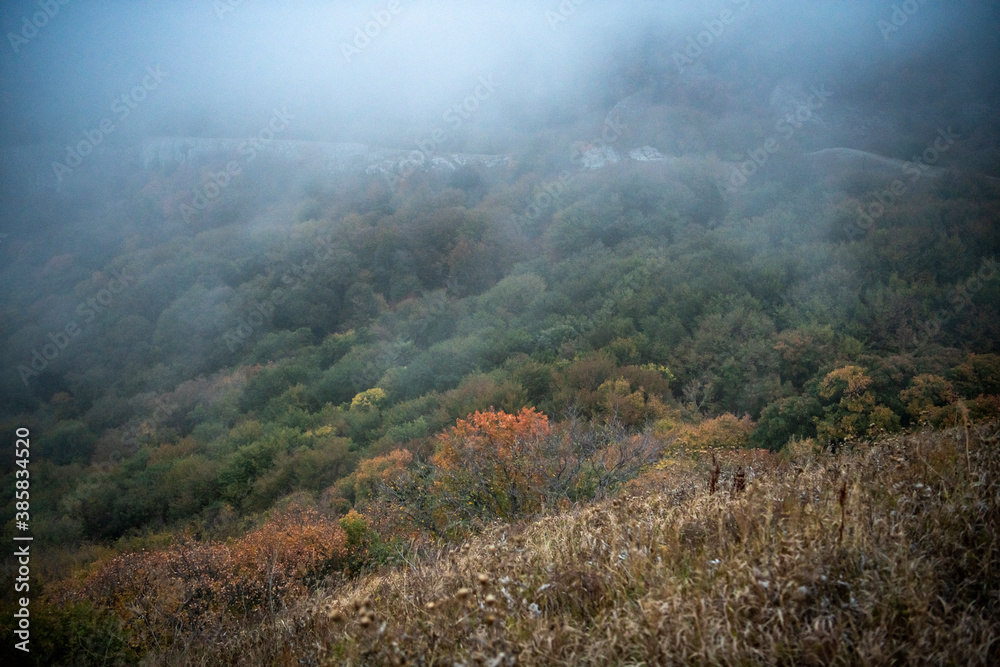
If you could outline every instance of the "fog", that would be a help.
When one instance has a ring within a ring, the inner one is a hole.
[[[117,122],[108,144],[128,145],[149,136],[241,137],[256,132],[275,108],[287,108],[296,118],[283,138],[359,142],[407,148],[421,128],[473,92],[480,77],[493,77],[498,90],[475,120],[490,134],[511,142],[511,127],[532,129],[586,115],[648,85],[663,86],[690,68],[742,83],[743,92],[767,95],[781,78],[817,82],[860,97],[898,86],[892,78],[943,60],[949,64],[947,81],[922,80],[925,90],[910,90],[900,103],[931,95],[958,103],[954,96],[992,98],[997,51],[996,8],[992,3],[913,2],[901,25],[893,24],[893,3],[855,1],[800,3],[751,0],[708,2],[525,2],[276,2],[227,0],[190,2],[8,2],[0,15],[6,37],[3,52],[3,145],[66,144],[110,115]],[[143,81],[149,67],[161,69],[163,81],[123,119],[111,106]],[[714,23],[719,34],[704,38],[704,52],[679,67],[676,57]],[[906,115],[913,107],[891,110]]]
[[[492,184],[503,180],[515,191],[560,189],[568,174],[597,173],[616,164],[658,170],[652,182],[683,182],[676,197],[702,223],[760,213],[746,185],[757,171],[771,171],[751,185],[793,189],[809,178],[824,180],[824,195],[858,198],[862,220],[871,195],[908,162],[919,176],[956,168],[991,180],[1000,177],[998,19],[997,3],[925,0],[792,2],[749,0],[630,2],[591,0],[477,2],[386,0],[367,2],[283,2],[259,0],[92,2],[6,2],[0,12],[5,41],[0,51],[0,190],[5,204],[0,221],[5,307],[20,314],[8,333],[9,359],[28,357],[44,328],[66,320],[86,276],[138,247],[157,248],[228,224],[263,252],[294,219],[341,217],[351,206],[334,211],[331,191],[344,177],[370,179],[354,187],[358,211],[386,205],[381,196],[415,171],[464,167],[448,183],[517,226],[547,224],[558,210],[529,199],[518,209],[489,203]],[[238,188],[225,188],[239,173],[251,173]],[[209,313],[224,290],[202,304]]]

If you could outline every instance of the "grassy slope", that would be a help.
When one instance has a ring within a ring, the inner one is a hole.
[[[460,547],[423,554],[287,609],[270,623],[224,637],[205,637],[154,660],[161,664],[539,664],[543,665],[658,664],[1000,664],[1000,511],[998,429],[993,425],[893,437],[835,455],[800,452],[751,459],[745,491],[734,494],[735,469],[748,457],[723,456],[718,491],[709,493],[711,470],[707,462],[683,462],[639,479],[630,496],[577,508],[530,523],[492,526]]]

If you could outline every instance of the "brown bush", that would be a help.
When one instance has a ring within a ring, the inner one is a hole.
[[[314,511],[296,507],[277,515],[243,538],[225,543],[182,542],[167,548],[119,555],[97,565],[78,588],[67,596],[87,600],[111,610],[123,619],[136,647],[164,649],[179,637],[198,633],[214,626],[218,630],[238,621],[247,623],[275,613],[291,600],[300,598],[326,576],[339,570],[348,556],[346,535],[339,525]]]

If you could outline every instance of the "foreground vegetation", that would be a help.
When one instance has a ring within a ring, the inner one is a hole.
[[[283,609],[228,622],[176,625],[172,643],[152,647],[149,664],[441,664],[537,665],[692,664],[995,664],[1000,657],[1000,499],[995,482],[1000,474],[1000,430],[992,423],[855,442],[838,453],[822,452],[810,441],[794,442],[782,452],[719,450],[708,455],[673,455],[634,480],[621,495],[526,521],[492,523],[462,543],[397,547],[395,562],[356,578],[283,597]],[[94,584],[111,571],[106,567],[89,578],[75,594],[108,606],[120,605],[133,630],[168,629],[161,614],[176,603],[164,596],[124,600],[138,585],[131,577],[115,597],[94,597]],[[272,562],[284,563],[294,552],[273,545]],[[362,539],[363,531],[346,521],[348,541]]]

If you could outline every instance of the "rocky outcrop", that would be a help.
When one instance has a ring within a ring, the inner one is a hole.
[[[265,143],[258,140],[186,137],[158,137],[144,141],[141,148],[142,166],[147,169],[158,168],[170,169],[185,164],[193,164],[228,158],[245,160],[264,152],[293,159],[320,157],[333,165],[347,165],[372,158],[368,147],[362,144],[275,140]]]
[[[477,165],[487,168],[497,168],[509,165],[511,156],[455,153],[429,155],[417,150],[409,151],[394,149],[375,148],[359,143],[324,142],[274,139],[268,142],[249,139],[214,139],[187,137],[160,137],[147,140],[142,144],[142,165],[147,169],[159,168],[170,169],[177,166],[231,159],[239,162],[253,160],[259,153],[295,162],[319,165],[331,172],[401,173],[415,169],[453,170],[466,165]]]

